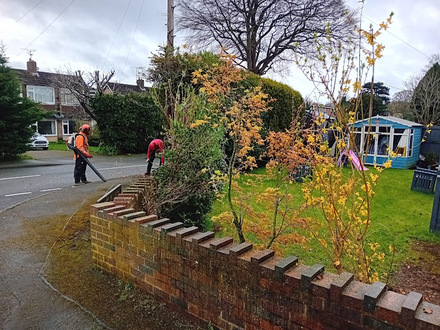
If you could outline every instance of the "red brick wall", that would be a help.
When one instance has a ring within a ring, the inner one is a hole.
[[[97,267],[134,284],[159,297],[169,304],[187,313],[204,325],[208,323],[222,329],[440,329],[440,307],[423,301],[422,295],[413,291],[406,296],[387,290],[385,284],[380,282],[369,285],[353,280],[353,275],[348,273],[339,275],[324,271],[324,267],[320,265],[307,266],[299,264],[296,257],[280,258],[271,250],[257,250],[249,243],[237,244],[230,238],[216,238],[213,232],[200,233],[196,227],[185,228],[182,223],[173,223],[168,219],[159,219],[154,215],[147,216],[140,209],[143,181],[127,189],[111,202],[100,203],[91,206],[91,230],[93,258]]]

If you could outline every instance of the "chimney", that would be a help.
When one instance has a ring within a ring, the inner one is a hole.
[[[137,86],[141,88],[142,89],[146,88],[145,87],[144,84],[144,80],[142,79],[138,79],[137,82]]]
[[[27,63],[27,70],[30,74],[34,75],[38,75],[37,68],[37,63],[31,59],[29,59],[29,61]]]

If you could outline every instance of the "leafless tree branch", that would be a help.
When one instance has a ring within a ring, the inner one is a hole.
[[[72,70],[66,68],[65,72],[57,71],[56,77],[53,81],[54,87],[64,88],[70,91],[78,101],[85,111],[91,118],[96,119],[94,115],[93,110],[90,104],[91,99],[96,95],[102,95],[105,87],[114,75],[115,71],[113,70],[106,74],[101,74],[98,70],[91,73],[86,74],[87,79],[84,79],[84,72],[78,70],[73,72]]]
[[[422,79],[418,83],[414,90],[411,103],[411,106],[418,122],[425,125],[431,124],[435,125],[440,124],[440,65],[436,62],[426,73]]]
[[[262,75],[272,69],[274,65],[286,58],[293,52],[301,54],[306,54],[310,51],[314,38],[321,38],[326,36],[329,30],[336,38],[343,40],[352,35],[353,29],[353,13],[346,8],[343,0],[246,0],[179,0],[180,5],[177,18],[178,27],[188,33],[188,42],[201,48],[212,48],[224,47],[230,52],[236,55],[238,64],[257,74]]]

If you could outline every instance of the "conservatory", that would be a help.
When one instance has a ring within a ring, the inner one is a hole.
[[[423,125],[396,117],[388,116],[376,116],[371,119],[371,128],[369,133],[369,120],[367,119],[355,122],[354,127],[356,146],[365,164],[372,165],[381,165],[388,161],[388,159],[392,159],[391,168],[408,168],[415,165],[419,158],[420,146],[422,139],[422,135]],[[393,153],[397,156],[394,158],[390,158]]]

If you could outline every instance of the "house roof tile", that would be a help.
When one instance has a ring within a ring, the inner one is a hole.
[[[82,79],[75,76],[71,76],[62,74],[38,71],[38,74],[30,74],[27,70],[19,69],[13,69],[17,74],[22,83],[26,85],[39,86],[53,86],[53,82],[61,77],[65,77],[67,76],[71,77],[75,77],[78,79]]]
[[[143,88],[139,87],[141,86],[135,85],[124,84],[122,83],[110,82],[109,81],[108,86],[111,90],[114,93],[127,94],[133,92],[144,92],[149,89],[147,88],[149,87]]]

